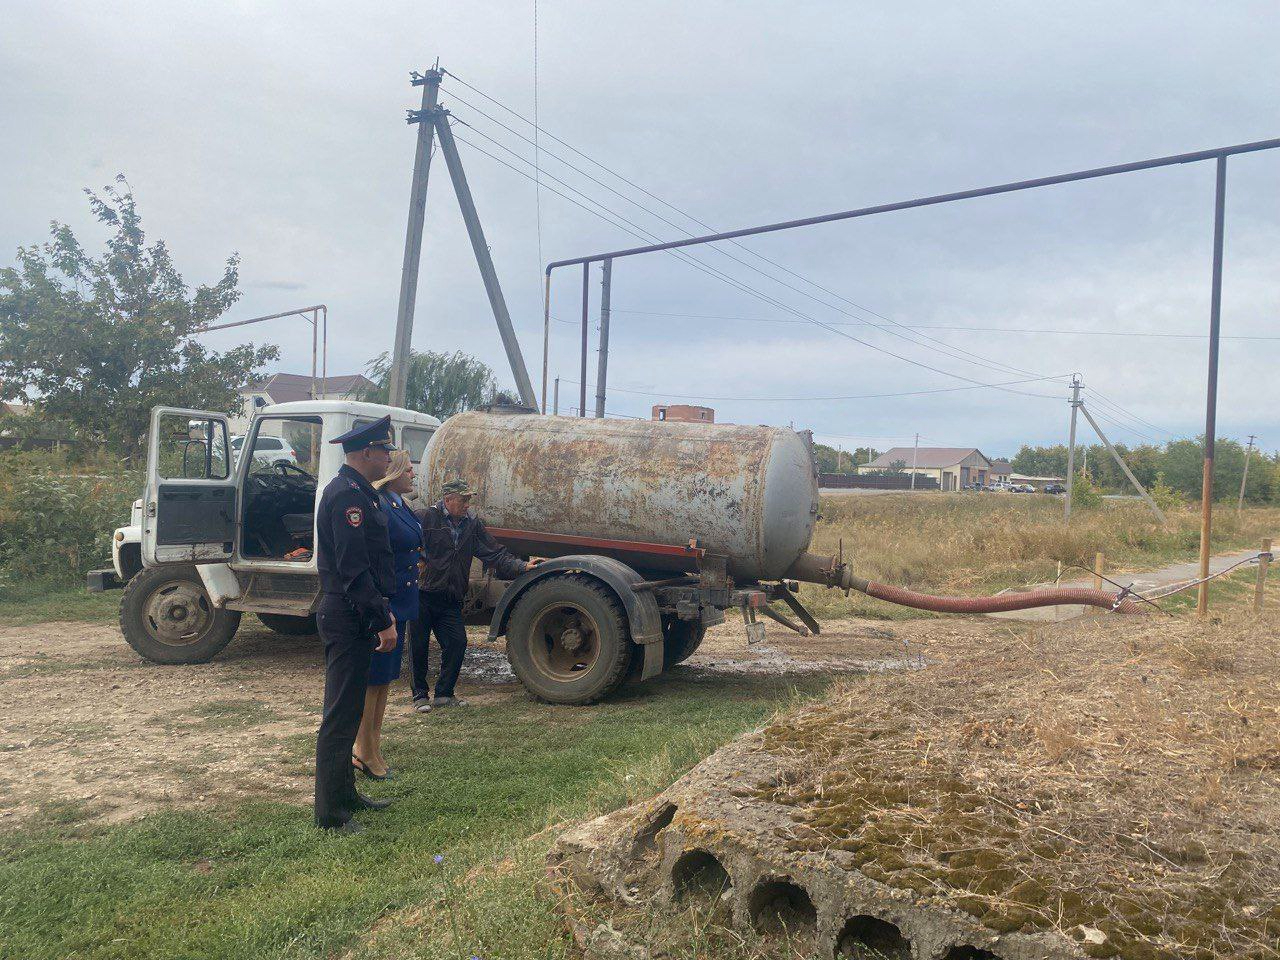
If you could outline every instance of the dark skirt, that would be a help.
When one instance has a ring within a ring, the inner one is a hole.
[[[367,685],[371,687],[389,684],[400,677],[405,641],[405,631],[409,621],[397,619],[396,627],[397,641],[394,649],[384,652],[373,651],[371,658]]]

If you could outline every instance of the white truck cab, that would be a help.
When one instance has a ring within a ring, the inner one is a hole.
[[[98,590],[124,585],[120,623],[126,640],[145,657],[162,663],[200,663],[216,655],[233,637],[243,612],[254,612],[267,626],[284,633],[313,633],[318,581],[314,552],[315,512],[319,496],[343,462],[342,449],[328,441],[358,425],[391,414],[394,441],[418,464],[439,422],[435,417],[409,410],[356,401],[298,401],[259,408],[237,449],[233,447],[226,414],[177,408],[155,408],[148,442],[147,484],[142,498],[134,503],[129,525],[117,529],[113,537],[114,570],[91,572],[88,587]],[[292,452],[292,459],[277,456],[283,448]]]

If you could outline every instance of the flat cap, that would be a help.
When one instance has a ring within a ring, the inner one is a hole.
[[[465,479],[459,478],[455,478],[445,482],[442,488],[442,495],[449,495],[472,496],[473,492]]]

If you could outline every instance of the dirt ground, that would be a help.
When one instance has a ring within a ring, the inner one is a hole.
[[[308,802],[312,790],[309,734],[316,728],[323,681],[323,659],[316,639],[278,636],[247,616],[234,642],[209,664],[164,667],[140,659],[111,624],[68,622],[0,629],[0,754],[0,830],[17,827],[37,815],[52,817],[73,813],[76,820],[122,821],[162,807],[217,807],[255,797]],[[744,674],[837,673],[906,669],[920,665],[928,645],[950,635],[979,633],[993,629],[989,621],[925,620],[891,624],[852,620],[828,624],[821,636],[802,638],[770,625],[766,642],[748,649],[741,623],[733,620],[712,630],[698,653],[682,668],[706,674],[708,682],[725,682]],[[459,694],[478,705],[526,696],[511,674],[501,648],[483,642],[483,631],[473,631]],[[394,689],[386,723],[389,730],[432,722],[411,711],[406,671]]]

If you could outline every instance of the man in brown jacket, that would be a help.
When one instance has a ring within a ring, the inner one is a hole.
[[[472,492],[464,479],[454,479],[444,483],[441,501],[414,512],[424,529],[424,565],[419,579],[420,613],[410,635],[414,708],[420,712],[428,712],[434,707],[465,705],[453,693],[463,661],[467,643],[462,611],[473,557],[479,559],[501,579],[513,579],[538,562],[520,560],[493,539],[482,521],[471,508]],[[430,632],[434,633],[442,653],[434,699],[430,695],[427,672]]]

